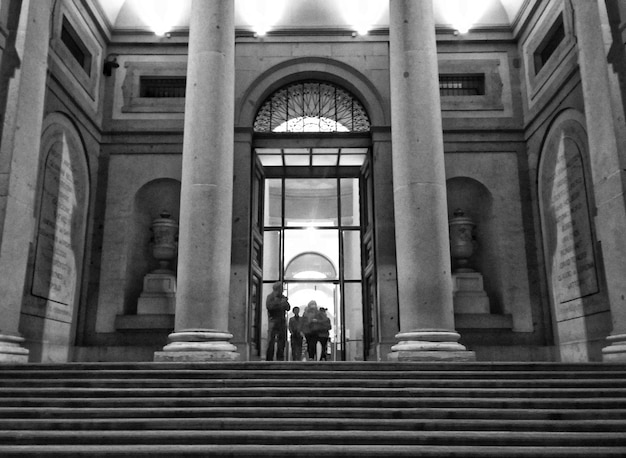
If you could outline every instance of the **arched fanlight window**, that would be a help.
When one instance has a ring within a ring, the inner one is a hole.
[[[365,108],[347,91],[337,86],[328,83],[313,81],[307,81],[291,84],[278,90],[265,101],[257,114],[254,126],[254,132],[286,132],[290,133],[305,132],[369,132],[370,124]]]
[[[298,279],[302,280],[312,280],[337,279],[337,272],[331,261],[321,254],[312,252],[298,254],[287,266],[285,273],[285,280],[292,280]]]

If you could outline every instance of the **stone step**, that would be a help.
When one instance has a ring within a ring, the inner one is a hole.
[[[511,420],[564,421],[605,420],[609,421],[626,420],[626,409],[595,409],[541,408],[543,409],[509,407],[477,408],[451,408],[447,407],[415,408],[411,407],[393,408],[379,407],[375,408],[359,406],[353,407],[341,407],[340,412],[334,404],[325,407],[303,406],[290,407],[273,406],[268,411],[263,408],[246,406],[208,407],[189,406],[185,407],[150,407],[139,405],[130,408],[118,407],[80,407],[0,407],[0,418],[9,419],[105,419],[162,418],[189,419],[220,417],[245,418],[302,418],[304,407],[308,418],[328,419],[338,416],[347,419],[365,418],[410,420],[415,419],[433,420],[444,419],[469,419],[493,421]]]
[[[369,407],[341,407],[341,418],[370,418],[374,415],[378,418],[395,418],[410,419],[414,418],[437,419],[455,418],[466,419],[511,419],[551,420],[612,419],[626,419],[626,409],[577,409],[555,408],[540,409],[526,408],[505,407],[499,408],[484,409],[460,408],[452,410],[448,408],[378,408],[374,411]],[[195,406],[185,407],[149,407],[141,406],[130,408],[90,407],[62,408],[45,408],[37,407],[0,407],[1,418],[37,418],[41,416],[48,418],[164,418],[199,418],[207,416],[227,416],[242,418],[265,417],[259,407],[199,407]],[[271,411],[271,417],[289,418],[302,417],[302,406],[293,407],[274,406]],[[337,410],[337,406],[318,407],[306,406],[307,417],[329,418]]]
[[[364,363],[215,363],[82,363],[3,366],[0,375],[0,456],[141,456],[162,457],[191,456],[400,456],[595,457],[626,456],[626,365],[593,364],[456,363],[432,364]]]
[[[318,444],[339,445],[429,445],[534,446],[554,447],[558,446],[579,447],[587,447],[601,444],[606,447],[626,447],[626,435],[622,432],[572,432],[478,431],[388,431],[334,430],[312,431],[308,430],[296,431],[276,431],[270,429],[240,431],[236,430],[170,430],[124,431],[93,430],[87,431],[44,431],[38,430],[0,431],[0,445],[106,445],[115,443],[117,445],[151,445],[159,444],[204,445],[250,444],[267,445],[313,445]]]
[[[626,419],[564,420],[541,419],[525,420],[515,419],[514,414],[510,418],[474,419],[377,418],[353,418],[339,418],[328,415],[311,418],[272,416],[281,419],[272,424],[273,430],[290,431],[356,430],[378,431],[484,431],[597,432],[619,432],[626,433]],[[264,412],[258,412],[259,417],[205,417],[131,418],[116,417],[103,419],[95,419],[88,416],[78,419],[67,417],[56,419],[49,418],[25,419],[6,417],[0,420],[0,431],[23,430],[43,430],[66,431],[97,430],[121,431],[176,430],[259,430],[267,426],[268,418],[263,416]]]
[[[561,379],[555,378],[534,380],[518,379],[443,380],[421,379],[395,379],[391,380],[352,378],[347,379],[325,378],[283,378],[279,379],[269,378],[156,378],[82,378],[26,378],[0,379],[0,387],[41,388],[132,388],[140,389],[149,388],[239,388],[243,387],[252,388],[273,386],[279,381],[282,388],[316,387],[321,388],[383,388],[387,389],[400,388],[441,389],[446,388],[469,389],[473,388],[484,389],[514,389],[518,388],[529,389],[577,389],[584,390],[623,389],[626,373],[618,377],[597,379]]]
[[[32,363],[27,365],[3,363],[2,368],[7,371],[26,371],[40,373],[46,371],[120,371],[126,372],[149,371],[162,371],[170,373],[174,371],[208,371],[212,372],[227,371],[235,372],[266,371],[271,372],[282,371],[297,372],[301,371],[310,372],[322,371],[343,372],[359,371],[367,373],[372,372],[411,372],[424,373],[428,372],[445,373],[462,372],[460,373],[482,372],[488,375],[499,372],[539,372],[552,373],[556,372],[567,373],[582,371],[595,373],[610,372],[626,372],[626,364],[610,363],[591,363],[509,362],[383,362],[238,362],[156,363],[149,362],[119,363],[101,363],[97,362],[79,363]]]
[[[105,365],[94,363],[88,364],[48,365],[40,364],[12,366],[3,363],[0,379],[7,378],[12,375],[18,378],[51,378],[67,376],[74,378],[85,378],[118,376],[176,378],[183,376],[187,378],[250,378],[250,376],[279,379],[286,376],[300,378],[387,378],[446,379],[491,379],[496,380],[502,378],[524,379],[559,378],[571,379],[586,376],[590,378],[619,377],[626,374],[626,367],[609,364],[597,366],[582,365],[575,368],[555,366],[540,367],[528,366],[521,364],[517,367],[504,367],[488,370],[488,367],[460,366],[449,368],[434,366],[406,366],[403,362],[395,367],[360,365],[346,367],[341,363],[308,363],[279,363],[241,367],[235,363],[231,366],[220,364],[203,363],[203,365],[190,367],[186,364],[179,363],[173,366],[163,365],[167,363],[153,363],[154,365],[141,365],[137,367],[120,365],[116,363]]]
[[[225,397],[216,391],[213,396],[180,397],[176,395],[169,397],[70,397],[66,398],[56,397],[0,397],[0,407],[63,407],[67,408],[86,407],[162,407],[242,407],[273,408],[278,406],[287,407],[333,407],[337,408],[352,407],[385,408],[448,408],[452,409],[475,408],[491,409],[495,408],[542,409],[552,408],[575,409],[626,409],[626,398],[620,397],[585,398],[515,398],[445,397],[370,397],[365,395],[346,397],[297,397],[289,398],[268,396],[264,397],[248,396],[243,397],[231,396]]]
[[[152,458],[171,458],[195,456],[204,457],[211,456],[223,458],[238,457],[292,457],[296,456],[306,458],[331,457],[401,457],[440,458],[444,457],[483,458],[587,458],[591,457],[614,458],[626,456],[626,448],[598,446],[594,447],[499,446],[477,446],[473,445],[461,446],[438,446],[426,445],[422,446],[376,445],[329,445],[325,444],[305,445],[291,445],[287,447],[280,445],[184,445],[180,444],[134,445],[111,445],[106,446],[74,445],[46,445],[0,446],[0,454],[3,458],[24,457],[62,457],[66,458],[81,457],[103,457],[120,456],[135,457],[148,456]]]
[[[609,398],[614,402],[626,402],[626,388],[563,388],[418,388],[404,387],[400,388],[336,387],[301,386],[296,388],[271,386],[232,388],[228,386],[204,388],[197,387],[189,388],[147,388],[129,387],[125,388],[73,387],[11,387],[2,389],[2,397],[23,398],[42,398],[53,397],[57,399],[92,398],[137,398],[141,397],[152,398],[206,398],[210,397],[231,398],[247,398],[251,397],[274,398],[341,398],[364,397],[383,399],[388,398],[445,398],[443,397],[492,399],[499,398],[540,398],[561,399],[565,402],[577,401],[584,397],[586,401]]]

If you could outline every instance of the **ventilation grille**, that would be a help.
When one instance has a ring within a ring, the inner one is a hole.
[[[455,74],[453,75],[440,75],[439,80],[440,96],[476,96],[485,94],[485,78],[484,74]]]

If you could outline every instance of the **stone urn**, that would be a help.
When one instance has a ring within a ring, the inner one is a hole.
[[[474,251],[474,231],[475,225],[471,219],[465,216],[463,210],[458,209],[454,212],[454,216],[449,222],[450,246],[453,272],[457,273],[472,272],[475,270],[469,267],[470,262],[469,259],[472,255]]]
[[[153,233],[153,244],[152,251],[154,258],[159,261],[160,267],[153,273],[173,273],[169,266],[169,262],[177,255],[177,244],[178,226],[177,222],[173,219],[168,211],[162,211],[159,217],[152,222],[151,229]]]

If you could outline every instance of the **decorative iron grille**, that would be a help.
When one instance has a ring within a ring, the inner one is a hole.
[[[280,89],[270,96],[263,104],[257,114],[254,126],[254,132],[368,132],[370,128],[370,122],[365,109],[348,91],[328,83],[312,81],[293,83]]]

